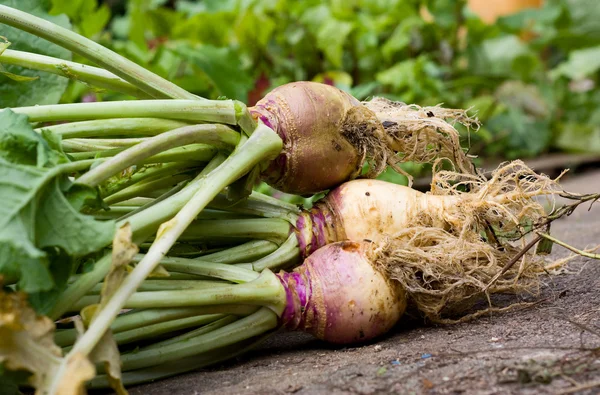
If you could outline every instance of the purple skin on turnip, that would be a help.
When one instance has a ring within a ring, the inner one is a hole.
[[[406,297],[402,288],[388,278],[375,267],[369,256],[373,245],[369,243],[339,242],[322,247],[304,261],[304,264],[290,273],[280,272],[277,276],[286,290],[287,300],[285,309],[281,317],[282,323],[287,329],[305,331],[327,342],[343,344],[355,343],[370,340],[387,332],[396,324],[406,308]]]
[[[463,172],[472,172],[472,165],[461,149],[458,132],[444,119],[450,119],[464,124],[468,127],[477,127],[477,120],[469,118],[464,111],[432,107],[422,108],[381,98],[362,103],[347,93],[333,86],[309,81],[292,82],[275,88],[249,110],[253,117],[273,129],[283,141],[283,148],[279,156],[268,164],[261,174],[263,180],[276,189],[288,193],[308,195],[332,188],[344,182],[362,176],[373,179],[389,165],[402,172],[397,163],[407,161],[432,163],[436,158],[448,158]],[[364,175],[365,164],[368,171]]]

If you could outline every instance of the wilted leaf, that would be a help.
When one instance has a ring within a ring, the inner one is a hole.
[[[93,323],[96,315],[108,302],[114,293],[119,287],[127,275],[127,266],[135,256],[139,250],[137,246],[132,242],[132,233],[130,224],[126,223],[117,230],[113,242],[112,261],[109,273],[106,275],[102,289],[100,303],[88,306],[83,309],[81,313],[84,323],[88,326]],[[119,350],[110,330],[110,328],[95,346],[90,355],[90,359],[95,362],[103,362],[111,386],[117,394],[122,395],[127,393],[121,380],[121,363]]]
[[[54,324],[48,317],[36,315],[33,309],[27,304],[26,297],[23,293],[6,293],[0,291],[0,361],[9,370],[25,370],[32,373],[29,379],[30,384],[36,389],[36,394],[47,394],[53,379],[63,360],[61,350],[54,342]],[[57,386],[57,393],[68,395],[77,395],[85,393],[85,383],[96,375],[94,367],[84,355],[75,355],[68,363],[69,374]]]

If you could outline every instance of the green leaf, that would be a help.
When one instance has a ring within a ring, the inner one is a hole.
[[[43,129],[41,135],[34,132],[29,124],[27,116],[15,113],[7,109],[0,111],[0,156],[10,162],[41,167],[52,166],[69,161],[61,146],[61,137]]]
[[[50,148],[60,143],[54,138],[49,138],[50,143],[32,129],[25,116],[16,114],[7,109],[0,112],[0,193],[3,203],[0,207],[0,273],[12,282],[18,281],[19,288],[29,293],[52,290],[55,286],[57,277],[64,280],[64,272],[57,271],[53,259],[60,256],[62,251],[71,257],[82,256],[101,249],[110,242],[115,226],[113,221],[101,222],[78,212],[86,199],[92,199],[97,194],[93,189],[80,185],[74,186],[62,169],[59,163],[65,159],[63,154]],[[60,259],[63,271],[70,271],[69,259]],[[52,137],[46,132],[46,137]]]
[[[540,153],[549,145],[551,134],[548,120],[540,120],[528,115],[519,108],[508,107],[505,113],[500,114],[493,117],[487,122],[487,127],[497,135],[503,136],[507,136],[505,140],[502,155],[510,159],[522,156],[534,156]]]
[[[26,106],[41,104],[54,104],[58,103],[68,84],[68,79],[57,75],[23,68],[16,66],[5,66],[7,72],[27,78],[39,78],[38,80],[25,83],[10,78],[5,75],[0,75],[0,108]],[[72,59],[69,51],[33,35],[0,23],[0,36],[5,36],[12,44],[10,49],[32,52],[38,54],[51,56],[67,60]],[[70,24],[66,15],[54,16],[48,15],[49,4],[45,1],[27,0],[0,0],[0,4],[15,8],[45,19],[64,27],[70,28]]]
[[[513,63],[518,57],[529,54],[529,48],[517,37],[512,35],[508,35],[497,38],[487,40],[482,43],[481,51],[486,61],[482,71],[484,74],[499,75],[511,75]]]
[[[398,90],[402,90],[409,86],[414,77],[414,70],[416,62],[414,59],[409,59],[398,63],[392,67],[377,74],[375,79],[379,82],[385,85],[389,85]]]
[[[596,153],[600,154],[600,127],[590,125],[574,123],[567,123],[559,126],[559,133],[554,145],[562,150],[578,152],[592,153]]]
[[[600,18],[600,9],[597,0],[564,0],[566,7],[569,11],[572,22],[570,28],[573,33],[589,39],[600,40],[600,28],[598,21]]]
[[[173,46],[172,50],[184,59],[197,67],[205,73],[212,81],[220,94],[231,99],[246,100],[248,92],[253,86],[253,80],[246,74],[241,69],[240,61],[230,49],[226,48],[217,48],[210,45],[192,46],[185,44]]]
[[[81,20],[78,26],[81,34],[87,37],[91,37],[101,32],[110,20],[110,10],[107,5],[103,5],[95,10],[88,12],[81,15]]]
[[[600,46],[589,48],[574,51],[569,54],[568,60],[562,63],[556,68],[550,72],[550,76],[553,78],[564,76],[574,80],[579,80],[594,74],[600,69]]]
[[[56,157],[47,142],[38,134],[33,131],[29,124],[27,116],[15,113],[7,109],[0,111],[0,156],[6,160],[13,163],[43,167],[50,161]]]
[[[0,364],[0,383],[3,383],[0,386],[0,395],[18,395],[22,394],[19,390],[19,385],[23,385],[27,383],[30,373],[22,370],[18,371],[11,371],[4,368],[3,364]]]
[[[317,35],[317,45],[320,50],[322,50],[326,57],[333,66],[338,68],[342,66],[343,47],[349,35],[353,29],[353,24],[349,22],[344,22],[333,19],[328,19],[320,28]]]
[[[411,32],[412,30],[422,26],[424,22],[420,17],[410,17],[401,22],[395,29],[390,37],[385,43],[382,48],[382,52],[385,57],[389,59],[398,52],[406,48],[411,42]]]

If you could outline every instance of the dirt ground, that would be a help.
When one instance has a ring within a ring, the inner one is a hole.
[[[559,393],[600,394],[600,261],[578,257],[568,265],[569,272],[547,278],[537,305],[526,309],[487,317],[468,323],[449,326],[427,326],[420,322],[405,322],[386,337],[373,343],[356,347],[334,347],[298,333],[282,333],[273,337],[257,350],[226,364],[154,383],[133,388],[130,394],[387,394],[555,394]],[[582,207],[569,218],[555,222],[552,229],[555,236],[582,249],[600,244],[600,202],[589,211]],[[600,192],[600,171],[596,170],[566,180],[565,187],[576,192]],[[570,255],[565,249],[554,246],[552,257],[558,258]]]

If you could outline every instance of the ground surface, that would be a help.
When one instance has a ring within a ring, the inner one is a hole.
[[[600,261],[577,257],[568,267],[569,272],[548,279],[544,287],[539,305],[527,309],[479,319],[473,322],[459,325],[436,327],[413,322],[397,328],[387,337],[375,343],[353,348],[335,348],[301,334],[285,333],[277,335],[258,349],[237,360],[215,368],[196,372],[132,389],[131,394],[332,394],[379,394],[383,393],[418,394],[550,394],[560,393],[600,394]],[[582,207],[570,217],[553,224],[553,234],[568,243],[584,248],[600,244],[600,202],[590,211]],[[567,189],[580,192],[600,192],[600,170],[566,180]],[[562,257],[570,254],[563,249],[555,245],[552,257]],[[573,392],[564,392],[587,386],[591,388]]]

